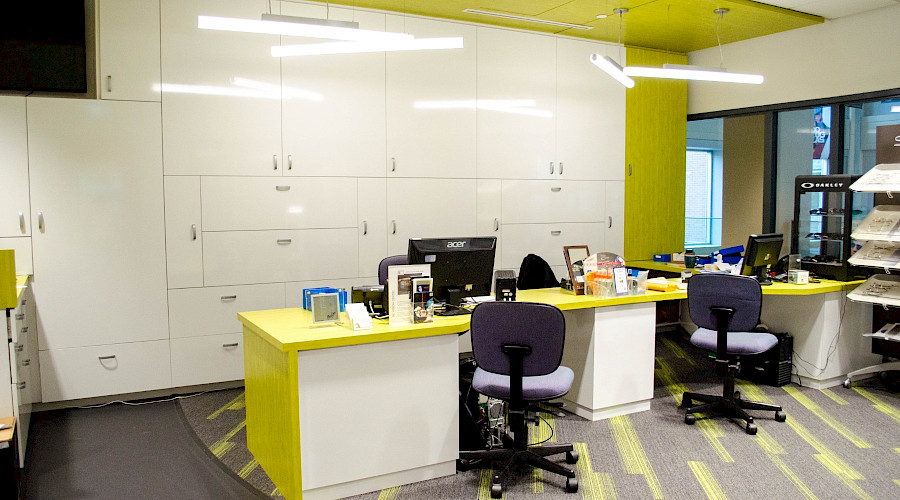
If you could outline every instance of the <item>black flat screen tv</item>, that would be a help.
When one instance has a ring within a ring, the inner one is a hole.
[[[85,30],[85,12],[83,0],[52,0],[44,3],[26,2],[9,2],[3,4],[3,12],[0,16],[0,90],[15,91],[37,91],[82,93],[87,91]]]

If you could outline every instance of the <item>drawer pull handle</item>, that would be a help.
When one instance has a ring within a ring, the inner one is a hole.
[[[551,231],[551,235],[556,236],[560,235],[561,234],[561,230],[553,230],[555,231]]]
[[[276,191],[289,191],[291,188],[291,186],[287,185],[279,185],[277,186],[276,187]]]
[[[561,191],[561,187],[551,187],[551,191],[554,192],[559,192]]]
[[[277,244],[282,245],[286,245],[291,243],[293,241],[290,239],[278,239],[277,242]]]
[[[494,221],[494,232],[499,231],[500,225],[499,218],[495,218]]]
[[[238,347],[239,343],[236,342],[234,343],[223,344],[223,348],[227,349],[231,348],[235,348]]]
[[[31,361],[30,359],[26,359],[22,361],[22,366],[30,366]]]
[[[192,224],[191,227],[191,231],[192,241],[198,240],[197,239],[197,228],[196,224]]]
[[[20,390],[24,390],[26,387],[27,386],[25,381],[24,381],[17,383],[17,388]]]
[[[22,344],[17,344],[15,348],[16,352],[23,352],[24,349],[24,345]]]
[[[288,170],[292,170],[292,155],[288,155]]]
[[[100,356],[97,358],[101,361],[110,360],[116,359],[116,356],[114,355],[111,355],[107,356]]]
[[[560,162],[559,165],[559,175],[562,175],[563,173],[564,166],[563,162]]]
[[[551,162],[549,163],[550,167],[550,173],[551,175],[554,174],[554,170],[555,170],[554,166],[554,162]]]
[[[15,319],[20,321],[25,319],[25,315],[24,313],[20,313],[20,314],[15,315]],[[24,306],[24,303],[23,304]]]
[[[364,236],[367,235],[368,228],[367,221],[365,220],[361,222],[363,222],[363,234]]]
[[[19,220],[20,231],[24,234],[26,232],[25,221],[24,213],[22,212],[18,212]]]
[[[277,155],[273,155],[273,169],[277,171],[278,165]]]
[[[230,295],[228,296],[221,296],[221,300],[224,302],[225,301],[231,301],[236,300],[237,296],[235,295]]]
[[[22,327],[21,332],[22,333],[27,333],[28,331],[28,326],[24,326],[26,327]]]

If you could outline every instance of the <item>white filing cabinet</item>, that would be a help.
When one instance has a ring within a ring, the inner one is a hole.
[[[97,60],[99,89],[101,99],[149,101],[160,101],[160,16],[158,0],[98,0],[97,5],[98,31],[98,56]]]
[[[4,309],[4,323],[8,341],[8,362],[0,362],[0,416],[12,416],[16,417],[20,468],[24,465],[32,404],[41,401],[41,389],[34,305],[29,285],[19,293],[16,309]]]
[[[416,237],[426,238],[433,237],[463,237],[476,234],[476,179],[416,179],[396,178],[387,180],[388,220],[388,255],[406,254],[408,250],[408,239]]]

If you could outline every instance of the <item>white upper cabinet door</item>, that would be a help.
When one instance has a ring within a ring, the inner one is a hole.
[[[480,178],[509,178],[513,179],[554,178],[558,172],[556,161],[556,40],[554,37],[491,28],[479,28],[477,46],[477,171]]]
[[[618,51],[617,46],[562,38],[557,38],[557,45],[557,168],[556,173],[565,179],[624,180],[625,136],[625,87],[592,64],[589,59],[592,52],[604,55]]]
[[[625,204],[625,181],[606,181],[606,199],[605,199],[607,219],[607,228],[605,236],[605,251],[614,252],[621,256],[625,256],[624,249],[624,226]]]
[[[502,206],[503,220],[504,224],[521,223],[590,222],[605,221],[605,183],[598,181],[572,181],[556,179],[554,180],[502,180]]]
[[[281,154],[281,98],[279,61],[270,55],[270,47],[279,44],[278,35],[217,31],[198,28],[198,15],[259,19],[268,7],[267,0],[161,0],[161,19],[162,89],[165,174],[170,175],[280,175],[284,164]]]
[[[26,117],[26,98],[16,96],[0,96],[0,237],[18,237],[30,235],[29,183]]]
[[[34,268],[34,295],[43,350],[168,338],[165,240],[160,103],[28,97],[28,133],[31,180]]]
[[[388,255],[406,254],[408,250],[408,239],[413,238],[439,238],[468,237],[476,235],[476,181],[472,179],[399,179],[387,179],[388,233]]]
[[[411,33],[417,38],[462,37],[464,46],[460,49],[387,52],[387,133],[388,177],[432,177],[475,178],[476,82],[476,30],[474,26],[416,18],[387,16],[387,31]]]
[[[285,175],[308,176],[384,176],[385,154],[385,54],[381,52],[370,53],[299,56],[281,58],[282,74],[282,96],[283,149],[287,162]],[[303,17],[325,18],[327,14],[332,19],[358,22],[361,29],[384,31],[385,18],[383,14],[315,5],[287,3],[282,3],[282,14]],[[281,44],[296,44],[334,42],[330,40],[315,40],[282,36]]]
[[[387,226],[386,215],[387,207],[386,178],[358,178],[358,216],[359,224],[358,228],[359,242],[359,277],[377,276],[380,260],[387,256]]]
[[[104,99],[150,101],[160,101],[160,6],[158,0],[99,0],[97,5],[99,54],[98,61],[100,97]]]
[[[204,231],[296,229],[350,227],[357,227],[357,211],[356,202],[357,180],[353,178],[329,177],[298,179],[292,178],[242,177],[204,177],[201,182],[201,194],[203,209]]]
[[[502,245],[501,233],[502,215],[502,204],[501,199],[502,181],[498,179],[477,179],[476,184],[476,226],[477,236],[492,236],[497,238],[496,257],[494,261],[495,269],[499,269],[501,265]]]
[[[200,198],[200,176],[166,176],[164,183],[166,224],[166,248],[168,288],[203,287],[202,237],[202,226]]]

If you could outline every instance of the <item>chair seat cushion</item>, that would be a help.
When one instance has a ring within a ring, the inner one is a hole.
[[[543,401],[560,397],[568,392],[574,380],[574,372],[567,367],[561,366],[550,374],[538,376],[527,376],[523,378],[523,399],[527,401]],[[472,387],[478,392],[487,396],[502,399],[509,399],[510,387],[510,380],[509,376],[486,371],[480,368],[476,368],[472,382]]]
[[[742,355],[757,354],[767,351],[776,345],[778,341],[774,335],[766,332],[727,332],[727,352],[730,354]],[[698,328],[691,336],[691,343],[698,347],[710,351],[717,351],[717,332],[706,328]]]

